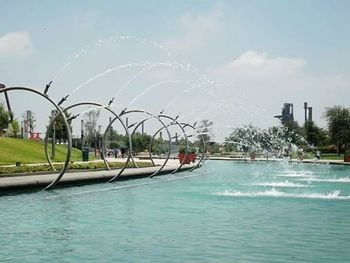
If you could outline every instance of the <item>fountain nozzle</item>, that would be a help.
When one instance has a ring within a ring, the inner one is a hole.
[[[47,93],[53,81],[51,80],[48,84],[47,83],[44,91],[44,95],[47,95]]]
[[[63,102],[65,102],[66,101],[69,96],[70,95],[66,95],[66,96],[62,98],[58,104],[59,107]]]
[[[127,108],[124,108],[119,115],[122,115],[126,112]]]
[[[108,106],[108,107],[113,103],[115,98],[114,97],[109,101]]]
[[[127,127],[128,129],[136,125],[138,123],[135,123],[137,122],[133,123]]]
[[[79,114],[75,115],[74,115],[67,119],[67,122],[70,122],[75,119],[79,116],[81,115]]]

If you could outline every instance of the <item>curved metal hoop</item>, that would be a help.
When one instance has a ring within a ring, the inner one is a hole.
[[[87,101],[88,102],[82,102],[76,103],[67,107],[63,110],[64,113],[68,112],[68,110],[75,108],[79,106],[94,106],[103,108],[113,114],[119,121],[123,127],[125,131],[127,136],[130,137],[128,130],[125,125],[123,121],[121,120],[115,112],[108,107],[100,103]],[[45,141],[45,152],[46,158],[52,168],[54,169],[50,156],[48,152],[48,133],[49,132],[46,132]],[[106,167],[106,169],[111,170],[105,157],[105,153],[104,148],[105,150],[104,140],[102,140],[102,152],[101,156],[103,160]],[[53,123],[59,115],[58,113],[51,121],[47,129],[47,131],[48,131],[52,128]],[[123,164],[125,165],[121,168],[123,169],[125,168],[127,164]]]
[[[167,129],[167,133],[169,137],[169,147],[168,154],[167,154],[165,162],[162,164],[158,170],[149,176],[151,178],[159,173],[164,168],[170,157],[172,149],[171,140],[171,136],[169,131],[166,126],[164,126],[162,127]],[[160,121],[156,115],[152,116],[143,120],[136,125],[133,131],[131,136],[133,136],[134,135],[136,131],[142,123],[144,123],[148,120],[152,118],[157,118],[159,122]],[[156,166],[152,158],[151,160],[153,165]],[[162,125],[166,125],[162,122],[161,123]],[[137,164],[136,167],[138,168]]]
[[[120,114],[119,117],[124,116],[131,113],[143,113],[148,115],[149,117],[137,123],[130,136],[131,137],[132,137],[140,125],[146,121],[152,118],[156,118],[162,125],[163,127],[167,127],[166,126],[162,120],[160,120],[158,116],[152,113],[145,110],[138,109],[128,110],[124,109]],[[167,158],[165,162],[161,165],[159,169],[150,175],[150,177],[152,177],[158,174],[165,166],[170,156],[171,150],[171,135],[168,129],[166,128],[167,133],[169,140],[169,150]],[[132,153],[132,148],[130,147],[127,163],[132,159],[133,163],[134,163],[135,167],[138,167],[136,163],[134,161]],[[120,171],[117,175],[112,178],[109,182],[113,182],[115,180],[121,175],[123,171]],[[106,130],[108,129],[110,125],[112,125],[115,120],[114,118]]]
[[[54,101],[44,94],[37,90],[32,88],[26,87],[5,87],[7,88],[0,89],[0,93],[17,90],[21,91],[25,91],[36,94],[42,97],[52,104],[56,109],[59,113],[57,114],[62,116],[64,123],[67,129],[68,138],[67,153],[64,165],[56,179],[54,181],[44,188],[44,190],[48,190],[51,189],[58,183],[65,173],[68,167],[71,155],[72,139],[71,133],[67,119],[63,111]]]
[[[160,118],[166,118],[172,121],[171,123],[167,125],[167,128],[173,125],[175,125],[179,126],[185,138],[186,146],[186,150],[189,148],[188,147],[188,138],[186,133],[183,127],[176,119],[164,114],[161,114],[157,116]],[[153,158],[152,155],[151,146],[154,139],[157,135],[158,133],[164,129],[164,127],[162,127],[153,135],[149,144],[149,155],[152,162],[154,164]],[[172,172],[173,174],[179,171],[184,164],[188,154],[188,152],[186,151],[185,155],[184,159],[183,159],[178,167],[173,171]]]
[[[183,128],[189,127],[193,129],[198,135],[201,139],[203,147],[202,155],[196,166],[191,169],[190,171],[192,171],[200,167],[202,163],[206,156],[207,146],[206,142],[201,132],[193,125],[186,123],[181,123],[183,126]]]

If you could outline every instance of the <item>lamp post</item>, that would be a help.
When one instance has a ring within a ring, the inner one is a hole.
[[[56,150],[56,121],[54,121],[53,124],[52,130],[53,128],[52,135],[52,156],[53,160],[55,158]]]
[[[81,150],[83,150],[84,145],[85,147],[84,134],[84,120],[81,120]]]
[[[54,121],[52,127],[52,157],[54,160],[56,153],[56,121]],[[53,120],[56,115],[58,114],[57,110],[52,110],[51,113],[51,119]]]

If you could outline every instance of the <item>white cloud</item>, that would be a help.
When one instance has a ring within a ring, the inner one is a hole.
[[[32,42],[28,33],[29,32],[12,32],[0,37],[0,58],[5,58],[20,57],[29,55],[32,53],[33,47]]]
[[[293,58],[283,57],[269,58],[266,53],[260,53],[256,51],[247,51],[239,56],[238,58],[220,68],[217,72],[221,75],[251,76],[258,77],[273,77],[284,75],[282,76],[288,75],[294,73],[303,68],[306,63],[305,59],[299,58]]]
[[[308,101],[310,106],[314,107],[314,119],[318,125],[324,126],[324,121],[321,117],[325,107],[339,104],[348,106],[349,104],[347,99],[350,95],[350,80],[344,76],[325,74],[321,75],[308,72],[305,68],[306,60],[302,58],[278,57],[272,57],[263,52],[251,51],[247,51],[240,55],[234,60],[225,64],[220,67],[210,70],[208,74],[214,79],[226,84],[221,91],[225,100],[222,104],[230,105],[237,110],[238,114],[233,111],[231,113],[231,119],[235,118],[235,124],[244,124],[253,123],[262,127],[272,126],[276,121],[273,116],[279,114],[283,103],[288,102],[294,103],[295,117],[300,124],[303,124],[303,102]]]
[[[212,37],[217,34],[221,30],[222,26],[220,19],[221,13],[221,9],[219,6],[215,6],[209,13],[202,14],[198,14],[188,13],[182,16],[179,20],[179,24],[182,30],[182,33],[180,37],[168,41],[164,44],[169,48],[178,52],[182,52],[186,50],[191,50],[202,46]]]

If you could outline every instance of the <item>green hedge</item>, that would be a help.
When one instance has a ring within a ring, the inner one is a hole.
[[[48,165],[22,165],[20,166],[4,167],[0,167],[0,175],[3,174],[29,173],[42,172],[51,172],[52,170],[50,166]],[[96,162],[76,163],[73,162],[69,164],[68,169],[71,170],[88,170],[101,169],[105,168],[105,166],[103,162]],[[124,164],[125,163],[119,162],[110,162],[109,165],[112,168],[121,168]],[[137,162],[138,167],[148,167],[152,166],[152,163],[148,162]],[[55,164],[54,166],[58,171],[63,168],[63,164]],[[133,167],[133,166],[132,162],[129,162],[127,167]]]

